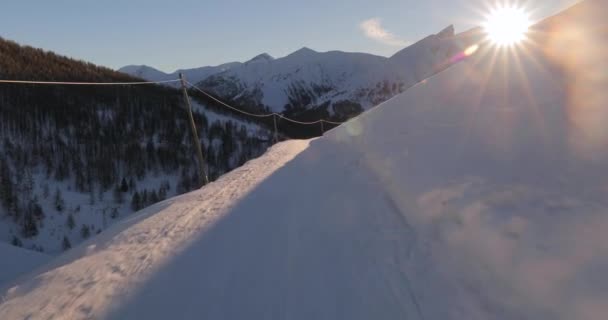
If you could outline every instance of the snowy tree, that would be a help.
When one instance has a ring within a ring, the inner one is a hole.
[[[62,196],[61,192],[59,188],[56,188],[55,194],[54,197],[54,202],[55,208],[58,212],[62,212],[64,209],[65,205],[64,200]]]

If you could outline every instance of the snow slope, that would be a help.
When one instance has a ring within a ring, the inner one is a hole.
[[[605,1],[588,0],[536,27],[534,41],[519,58],[486,47],[470,58],[371,111],[327,133],[325,137],[310,141],[289,141],[274,146],[266,155],[251,162],[200,190],[153,206],[62,256],[44,270],[2,290],[4,301],[0,306],[0,318],[145,319],[561,319],[601,320],[608,312],[608,242],[604,236],[607,225],[608,162],[606,121],[608,104],[606,68],[608,30],[603,15],[608,6]],[[560,50],[566,42],[570,51]]]
[[[151,81],[161,81],[178,79],[180,73],[183,73],[186,79],[190,82],[195,83],[201,81],[210,76],[217,73],[223,72],[237,66],[242,64],[238,62],[231,62],[216,66],[207,66],[198,68],[184,69],[180,69],[170,73],[166,73],[149,66],[143,65],[129,65],[121,68],[117,71],[121,72],[137,77]],[[179,82],[178,84],[169,84],[175,86],[179,86]],[[259,58],[261,55],[255,58]]]
[[[0,286],[7,282],[16,278],[20,275],[28,273],[37,267],[49,261],[51,257],[44,254],[16,247],[8,244],[0,243]]]

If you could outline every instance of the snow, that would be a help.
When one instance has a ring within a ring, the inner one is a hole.
[[[244,126],[249,134],[249,135],[253,137],[257,137],[263,139],[267,138],[271,134],[268,129],[246,118],[237,118],[232,115],[228,114],[223,114],[219,112],[215,111],[211,109],[207,106],[191,99],[192,107],[194,112],[202,114],[207,118],[209,125],[211,125],[216,122],[223,124],[228,122],[232,122],[239,126]]]
[[[108,313],[121,300],[127,298],[131,290],[149,281],[187,251],[197,238],[217,226],[232,208],[263,180],[282,166],[309,144],[305,141],[287,143],[274,147],[267,156],[253,161],[198,191],[161,202],[145,209],[131,218],[120,221],[95,238],[85,242],[54,261],[30,280],[4,290],[4,303],[0,305],[0,319],[22,318],[29,314],[32,318],[63,317],[73,319],[110,317]],[[218,246],[215,254],[228,253]],[[48,303],[36,305],[35,301],[47,301]],[[136,318],[146,317],[142,314]]]
[[[179,78],[179,74],[182,73],[187,80],[192,83],[196,83],[203,80],[211,75],[226,71],[242,64],[238,62],[230,62],[217,66],[207,66],[203,67],[177,70],[171,73],[166,73],[149,66],[143,65],[129,65],[121,68],[117,71],[121,72],[150,81],[159,81],[174,80]],[[170,83],[169,86],[178,87],[180,83]],[[271,57],[268,55],[267,59]],[[259,58],[261,55],[255,58]]]
[[[81,233],[83,226],[89,227],[91,236],[101,232],[117,220],[126,218],[133,212],[130,205],[132,192],[124,194],[124,203],[118,204],[113,199],[112,190],[103,192],[102,199],[99,198],[99,192],[95,189],[94,196],[94,201],[91,201],[91,195],[87,193],[81,193],[72,188],[71,183],[50,181],[41,170],[36,170],[32,176],[35,188],[32,193],[36,195],[38,202],[46,216],[43,223],[39,225],[38,234],[31,238],[24,238],[20,231],[20,227],[14,224],[9,217],[0,217],[0,243],[10,243],[15,235],[22,243],[24,248],[34,250],[42,250],[46,253],[53,255],[63,252],[62,241],[65,236],[73,246],[84,240]],[[169,182],[171,189],[167,191],[169,197],[177,194],[177,182],[179,178],[179,173],[169,174],[164,174],[156,176],[153,174],[147,175],[141,180],[136,180],[137,188],[140,192],[144,189],[157,191],[163,182]],[[58,212],[55,207],[55,193],[58,189],[66,205],[64,210]],[[69,228],[66,222],[70,214],[75,222],[74,228]],[[48,195],[45,197],[45,185],[48,189]],[[115,210],[115,216],[111,215]]]
[[[585,1],[572,9],[538,26],[534,44],[512,56],[517,50],[496,51],[484,46],[476,55],[315,140],[285,142],[274,146],[264,155],[199,190],[163,202],[146,209],[56,259],[43,270],[1,290],[5,300],[0,306],[0,319],[44,318],[97,319],[462,319],[604,319],[608,311],[608,242],[604,233],[607,227],[608,133],[605,128],[608,101],[606,67],[606,2]],[[566,43],[571,51],[555,51]],[[577,33],[567,34],[575,24]]]
[[[8,281],[12,280],[23,274],[30,272],[37,267],[49,261],[51,257],[44,254],[16,247],[8,244],[0,243],[0,263],[0,287]]]
[[[283,112],[292,99],[298,100],[302,94],[312,98],[310,105],[305,107],[319,106],[329,102],[338,103],[345,101],[360,103],[364,109],[368,109],[402,91],[419,81],[449,65],[453,54],[470,43],[462,34],[455,35],[453,26],[449,26],[436,35],[432,35],[411,46],[405,48],[389,58],[368,54],[336,51],[320,52],[304,47],[284,57],[276,59],[265,53],[259,55],[244,63],[230,63],[215,67],[179,70],[171,74],[166,74],[148,66],[125,66],[120,71],[153,81],[176,79],[179,72],[183,72],[189,82],[224,98],[235,100],[246,96],[276,112]],[[330,92],[326,94],[317,91],[321,88]],[[327,108],[330,114],[334,113],[333,108]],[[383,89],[385,83],[389,86]]]

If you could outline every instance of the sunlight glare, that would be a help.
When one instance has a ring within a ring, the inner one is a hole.
[[[510,46],[518,43],[525,39],[527,31],[531,25],[530,16],[524,9],[515,7],[501,7],[492,10],[486,18],[486,21],[483,26],[487,34],[490,41],[499,46]]]

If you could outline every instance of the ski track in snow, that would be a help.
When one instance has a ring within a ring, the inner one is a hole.
[[[605,23],[606,1],[588,0],[550,21],[537,49],[531,48],[518,62],[527,82],[505,68],[493,68],[507,62],[488,55],[477,55],[378,107],[326,133],[324,137],[309,141],[288,141],[274,146],[267,154],[198,191],[157,204],[116,225],[30,275],[1,290],[0,319],[351,319],[604,320],[608,311],[608,242],[604,233],[608,227],[608,149],[606,75],[596,70],[606,70],[606,30]],[[566,34],[562,28],[574,22],[589,38]],[[553,37],[565,37],[576,59],[554,48],[564,45]]]
[[[231,205],[254,187],[256,183],[288,161],[307,145],[306,141],[295,143],[285,144],[274,147],[267,157],[254,160],[201,190],[160,203],[144,210],[136,217],[120,222],[94,240],[87,241],[46,267],[51,271],[43,272],[23,284],[6,289],[0,308],[0,319],[85,319],[101,317],[108,310],[112,302],[120,302],[127,298],[132,291],[144,282],[167,261],[189,245],[189,241],[208,228],[230,210]],[[136,223],[134,227],[114,236],[117,232]],[[164,207],[164,213],[147,217]],[[77,259],[63,268],[62,264]]]

